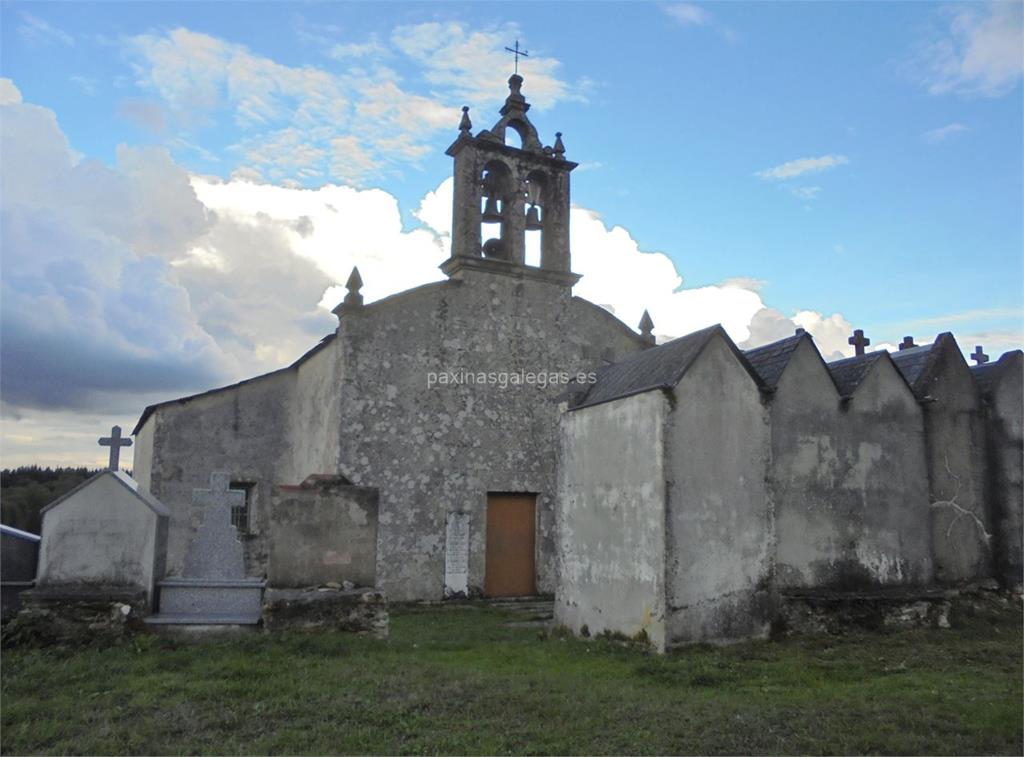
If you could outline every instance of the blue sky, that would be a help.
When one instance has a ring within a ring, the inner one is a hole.
[[[447,146],[456,134],[460,106],[468,103],[476,130],[496,120],[512,61],[500,48],[518,38],[532,56],[521,65],[532,118],[548,144],[560,130],[573,161],[574,259],[585,278],[577,293],[610,306],[632,326],[647,302],[663,338],[721,319],[737,341],[755,344],[806,325],[827,354],[843,350],[848,327],[864,328],[878,346],[953,329],[965,348],[982,339],[993,354],[1022,343],[1021,5],[1017,3],[35,3],[7,2],[1,5],[6,155],[4,162],[4,343],[46,345],[54,355],[69,354],[61,339],[76,327],[104,358],[76,393],[40,388],[72,380],[82,368],[5,349],[5,415],[5,458],[85,456],[85,448],[54,430],[116,420],[128,425],[145,403],[203,389],[286,363],[332,326],[326,307],[353,263],[359,263],[371,298],[432,278],[445,244]],[[349,211],[347,224],[332,227],[322,209]],[[58,272],[80,270],[79,284],[66,286]]]

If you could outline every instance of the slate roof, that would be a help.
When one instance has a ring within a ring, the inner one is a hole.
[[[141,489],[137,481],[121,471],[106,470],[96,474],[52,502],[40,511],[40,515],[44,514],[80,491],[90,486],[101,478],[108,476],[112,477],[146,506],[159,516],[170,516],[170,512],[165,505],[153,496],[149,491]]]
[[[859,385],[870,372],[877,361],[889,354],[883,350],[836,361],[828,364],[828,368],[841,395],[845,397],[852,395]]]
[[[919,346],[897,352],[891,354],[894,363],[907,382],[917,393],[922,383],[922,379],[927,376],[939,353],[938,347],[939,340],[931,344]]]
[[[573,410],[591,406],[656,389],[671,389],[677,384],[709,341],[717,334],[723,336],[756,383],[761,386],[763,382],[719,324],[632,355],[597,371],[597,380],[587,391]]]
[[[766,386],[773,387],[777,384],[796,348],[802,340],[809,337],[805,334],[799,334],[753,349],[745,350],[743,354],[760,377]]]
[[[324,337],[313,347],[288,366],[225,386],[216,388],[192,395],[166,401],[152,405],[146,407],[131,434],[136,435],[155,410],[167,406],[178,403],[184,403],[199,398],[235,388],[287,371],[296,369],[303,363],[333,341],[336,336],[336,331]]]

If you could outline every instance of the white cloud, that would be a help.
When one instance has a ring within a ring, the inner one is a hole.
[[[509,24],[490,30],[471,30],[461,23],[452,21],[426,23],[396,27],[391,37],[392,45],[422,67],[426,81],[472,106],[490,105],[507,92],[507,80],[512,68],[511,54],[503,50],[510,39],[523,39],[517,26]],[[525,79],[524,92],[537,109],[543,110],[562,100],[585,100],[584,93],[560,78],[557,73],[562,66],[558,60],[534,50],[529,57],[520,60],[520,70]]]
[[[791,190],[792,194],[800,199],[808,201],[815,200],[822,190],[821,186],[804,186],[802,187],[792,187]]]
[[[20,91],[10,78],[0,78],[0,105],[10,105],[22,103],[22,96]]]
[[[665,13],[671,18],[683,26],[702,26],[708,24],[711,20],[711,14],[701,6],[691,3],[673,3],[662,6]]]
[[[936,144],[941,142],[954,135],[967,131],[967,127],[959,123],[954,122],[942,127],[930,130],[925,132],[921,135],[924,140],[932,144]]]
[[[43,19],[23,11],[20,15],[21,21],[17,28],[19,35],[28,42],[38,44],[54,42],[69,46],[74,45],[74,38],[66,32],[52,25]]]
[[[766,180],[783,180],[792,179],[810,173],[816,173],[849,163],[848,159],[842,155],[833,155],[829,154],[816,158],[812,157],[796,159],[774,167],[757,172],[755,175]]]
[[[932,94],[956,94],[995,97],[1007,94],[1015,88],[1024,74],[1024,16],[1021,2],[996,2],[951,6],[943,9],[944,28],[920,46],[908,64],[911,75]]]
[[[462,103],[491,105],[504,97],[509,62],[502,55],[504,40],[517,31],[512,25],[489,31],[474,31],[457,22],[396,27],[389,41],[395,53],[374,38],[364,43],[336,43],[328,52],[336,58],[358,56],[361,66],[347,66],[338,71],[310,66],[288,66],[255,53],[244,46],[183,28],[132,37],[125,42],[140,86],[159,97],[168,114],[167,119],[193,134],[229,115],[239,133],[232,150],[243,168],[275,181],[337,181],[360,185],[419,161],[433,148],[434,134],[445,129],[455,133]],[[538,54],[523,64],[527,76],[526,93],[539,109],[563,100],[583,97],[556,75],[560,62]],[[384,61],[396,53],[412,58],[430,90],[429,96],[413,92]],[[150,123],[158,114],[135,108],[124,115]]]

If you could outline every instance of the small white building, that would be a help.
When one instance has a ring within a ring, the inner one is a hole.
[[[120,471],[106,470],[94,476],[44,508],[36,587],[41,588],[66,586],[71,587],[144,590],[151,607],[155,582],[163,577],[169,512],[165,506],[128,475]]]

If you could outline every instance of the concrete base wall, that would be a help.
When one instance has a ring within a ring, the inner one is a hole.
[[[299,588],[348,581],[360,587],[375,587],[378,531],[378,494],[376,489],[347,485],[342,478],[317,476],[298,486],[277,486],[271,502],[268,585],[275,588]]]

